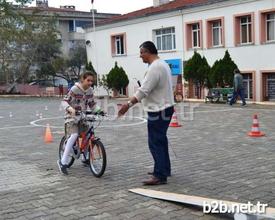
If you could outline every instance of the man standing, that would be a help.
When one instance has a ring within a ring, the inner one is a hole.
[[[245,98],[244,95],[243,80],[243,76],[241,75],[239,70],[237,69],[235,69],[234,72],[234,90],[233,97],[231,99],[229,104],[232,106],[236,101],[236,99],[237,99],[239,95],[242,101],[242,106],[245,106],[246,104]]]
[[[148,140],[149,148],[154,160],[154,171],[148,173],[152,177],[142,183],[145,185],[158,185],[167,183],[167,177],[171,175],[171,168],[168,147],[167,131],[174,111],[174,102],[172,85],[171,70],[167,63],[158,57],[158,52],[153,42],[147,41],[140,46],[140,56],[144,63],[150,64],[147,73],[141,86],[132,98],[125,104],[121,108],[118,114],[119,117],[125,114],[128,110],[130,108],[138,102],[142,101],[145,110],[148,114],[148,121],[147,125],[148,133]]]

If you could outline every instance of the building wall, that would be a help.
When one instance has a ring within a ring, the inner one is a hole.
[[[108,30],[97,31],[95,35],[97,39],[94,39],[94,33],[92,32],[86,34],[86,40],[91,40],[91,46],[87,47],[88,59],[91,60],[99,75],[106,74],[111,70],[117,60],[119,66],[122,66],[126,72],[129,78],[130,83],[128,88],[129,96],[133,94],[137,86],[136,79],[142,80],[147,69],[147,65],[142,63],[142,61],[139,57],[139,46],[145,41],[153,39],[153,29],[159,29],[163,27],[168,27],[175,26],[176,37],[176,41],[177,49],[170,53],[165,52],[159,54],[161,58],[165,59],[182,58],[183,54],[182,48],[183,48],[182,36],[182,32],[181,25],[182,27],[181,16],[139,23],[134,25],[130,25],[108,29]],[[127,55],[123,56],[112,56],[111,39],[112,35],[120,34],[122,33],[126,33],[126,41]],[[100,90],[99,93],[104,94],[104,90]]]
[[[58,30],[60,31],[62,38],[62,51],[65,56],[68,56],[71,48],[80,44],[84,46],[85,44],[85,33],[83,29],[77,28],[78,29],[74,32],[70,32],[69,29],[69,20],[59,20],[58,23]]]
[[[68,40],[69,40],[68,32],[69,28],[69,22],[65,20],[59,20],[58,28],[61,34],[62,38],[61,37],[62,43],[62,50],[63,54],[69,54]]]
[[[239,4],[224,8],[216,8],[213,10],[200,11],[200,12],[184,15],[183,18],[186,23],[194,20],[194,19],[203,21],[203,42],[207,41],[206,36],[206,20],[217,17],[224,17],[225,27],[225,47],[217,49],[213,48],[207,49],[204,42],[203,49],[197,51],[206,57],[211,66],[218,59],[222,58],[227,48],[232,58],[238,66],[242,72],[251,72],[255,71],[255,76],[256,80],[255,84],[256,88],[256,101],[262,101],[261,92],[262,88],[261,81],[261,70],[275,70],[275,58],[274,54],[275,50],[275,44],[260,44],[260,11],[263,10],[275,8],[275,0],[262,0],[248,3]],[[255,43],[247,46],[235,46],[234,37],[235,39],[234,22],[234,15],[247,13],[254,12],[255,20]],[[193,55],[194,50],[187,50],[185,47],[184,59],[187,60]]]
[[[91,46],[87,47],[88,59],[92,61],[99,74],[107,74],[110,70],[116,61],[123,67],[128,75],[130,81],[129,88],[129,95],[132,95],[136,87],[135,78],[142,79],[147,68],[139,58],[139,45],[144,41],[149,40],[153,40],[153,30],[156,29],[175,26],[176,36],[176,50],[159,54],[162,59],[177,59],[188,60],[193,54],[194,50],[188,50],[186,46],[187,36],[186,23],[197,21],[201,22],[202,26],[203,48],[196,50],[206,57],[211,66],[217,59],[222,58],[226,49],[228,49],[233,59],[239,67],[241,71],[254,73],[255,82],[254,95],[256,101],[263,101],[262,71],[267,70],[270,72],[275,71],[275,58],[274,54],[275,48],[275,44],[260,44],[260,11],[275,8],[275,0],[257,0],[233,1],[233,0],[226,3],[208,6],[199,7],[192,10],[179,12],[173,16],[164,18],[158,17],[155,20],[151,17],[141,19],[133,22],[111,25],[106,29],[100,27],[96,33],[89,31],[86,34],[86,39],[91,41]],[[236,15],[254,12],[254,28],[255,32],[254,39],[254,44],[245,46],[235,46],[234,15]],[[224,20],[225,36],[224,47],[207,49],[206,20],[222,16]],[[111,35],[122,33],[126,34],[127,55],[118,57],[113,57],[111,51]],[[100,94],[104,90],[99,90]]]

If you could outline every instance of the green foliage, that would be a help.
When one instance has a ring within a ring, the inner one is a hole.
[[[187,61],[185,66],[184,69],[184,77],[186,81],[192,80],[192,81],[200,86],[208,85],[209,87],[210,83],[209,76],[210,68],[208,63],[205,57],[201,57],[201,55],[195,51],[193,57]]]
[[[96,72],[93,66],[91,61],[88,63],[86,63],[86,69],[87,71],[91,71],[94,75],[95,76],[95,80],[94,85],[97,86],[98,84],[98,77]]]
[[[129,83],[129,81],[128,77],[126,73],[122,67],[118,67],[117,62],[115,62],[115,65],[108,74],[107,77],[107,81],[108,87],[116,90],[119,91],[119,90],[127,87]]]
[[[234,69],[238,68],[234,61],[232,60],[230,55],[228,51],[226,50],[224,57],[220,60],[217,60],[214,64],[211,69],[210,78],[211,84],[215,87],[217,86],[224,87],[227,85],[231,87],[233,86],[234,72],[233,74]]]
[[[97,74],[93,66],[91,61],[87,63],[86,64],[86,70],[93,72],[93,73]]]
[[[43,64],[40,68],[41,69],[37,71],[37,78],[40,79],[49,79],[50,76],[55,76],[55,69],[51,63],[47,63]]]
[[[11,81],[26,82],[31,71],[31,67],[35,67],[39,69],[46,63],[51,63],[60,53],[60,44],[57,39],[58,32],[56,28],[56,19],[53,17],[47,17],[43,16],[36,11],[27,13],[22,9],[26,3],[32,2],[27,0],[16,0],[19,6],[15,7],[4,0],[0,0],[1,19],[0,20],[0,73],[6,77],[6,83]]]
[[[70,53],[70,57],[68,61],[68,65],[71,69],[77,78],[79,78],[81,71],[82,66],[84,66],[87,62],[87,57],[86,48],[84,46],[80,45],[79,45],[74,48],[74,50]]]
[[[223,76],[222,74],[218,74],[222,72],[222,59],[219,60],[216,60],[211,69],[210,74],[210,80],[212,87],[218,87],[222,85],[223,83]]]
[[[185,66],[184,71],[184,77],[186,81],[192,80],[196,85],[200,86],[206,86],[207,88],[211,88],[219,86],[220,87],[230,86],[231,87],[233,86],[234,72],[233,74],[234,69],[238,68],[234,61],[232,59],[227,49],[224,56],[221,60],[216,60],[212,67],[210,68],[205,57],[200,57],[202,56],[195,51],[192,58],[188,60]]]
[[[65,77],[66,74],[67,64],[68,66],[67,61],[65,58],[61,57],[58,57],[56,58],[52,61],[53,68],[54,67],[56,73],[59,73]],[[68,77],[67,77],[68,79],[70,78]]]
[[[233,86],[234,72],[235,69],[238,68],[238,67],[234,61],[232,59],[228,51],[229,50],[226,50],[225,55],[223,59],[224,76],[224,80],[225,84],[227,84],[231,87]]]

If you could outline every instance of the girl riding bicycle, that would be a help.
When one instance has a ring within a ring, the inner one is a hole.
[[[67,141],[63,155],[61,159],[57,161],[58,166],[61,173],[67,175],[68,173],[67,169],[73,149],[73,147],[80,133],[87,131],[88,128],[86,124],[82,122],[76,114],[78,112],[85,112],[86,110],[90,110],[94,113],[104,113],[96,104],[94,97],[92,86],[94,80],[94,76],[92,72],[86,72],[82,74],[81,73],[80,82],[75,84],[70,90],[63,100],[61,104],[66,111],[65,120],[65,134],[67,138]],[[87,161],[83,161],[84,163]]]

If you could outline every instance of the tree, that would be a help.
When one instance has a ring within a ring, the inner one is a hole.
[[[99,78],[98,83],[99,86],[102,87],[107,93],[109,97],[110,91],[111,87],[110,89],[109,85],[107,81],[107,77],[104,75],[103,74],[101,78]]]
[[[86,70],[87,70],[93,73],[95,77],[95,80],[94,85],[97,86],[98,84],[98,77],[96,72],[93,66],[91,60],[90,62],[86,64]]]
[[[87,63],[86,64],[86,70],[91,71],[93,73],[97,74],[93,66],[91,61]]]
[[[108,87],[114,90],[118,91],[127,87],[129,83],[129,81],[128,77],[126,73],[122,67],[118,67],[117,62],[115,62],[115,65],[108,74],[107,77],[107,81]]]
[[[81,70],[83,66],[87,63],[87,55],[85,46],[79,45],[71,51],[69,60],[68,61],[68,65],[76,78],[79,78],[80,76]]]
[[[209,64],[208,63],[206,58],[204,56],[201,61],[201,65],[199,69],[200,75],[201,73],[201,77],[202,81],[201,79],[200,84],[202,86],[206,86],[208,88],[212,88],[211,83],[209,77],[210,79],[210,71],[211,69]]]
[[[234,71],[234,70],[238,68],[238,67],[234,61],[232,59],[227,49],[226,51],[223,60],[223,66],[224,80],[225,84],[230,85],[228,86],[233,87]]]
[[[210,81],[212,86],[214,87],[221,86],[223,87],[224,83],[222,82],[224,82],[223,78],[223,74],[221,74],[222,72],[222,59],[218,59],[220,60],[216,60],[212,67],[210,71]]]
[[[67,70],[68,66],[68,60],[60,56],[60,57],[55,58],[52,62],[52,64],[55,70],[56,74],[57,75],[66,79],[66,80],[70,80],[70,75],[69,75]]]
[[[234,61],[232,60],[230,55],[228,51],[226,50],[224,57],[220,60],[217,60],[212,67],[210,73],[210,79],[211,83],[213,86],[217,86],[224,87],[225,85],[229,85],[231,87],[233,86],[234,70],[234,69],[238,68]]]
[[[201,55],[195,51],[194,54],[191,59],[188,60],[184,68],[184,76],[185,80],[190,81],[192,81],[198,88],[199,86],[199,91],[205,86],[211,86],[210,84],[209,75],[210,71],[210,67],[205,57],[201,57]],[[201,96],[201,94],[198,95]]]
[[[27,79],[29,75],[31,67],[41,68],[43,66],[51,64],[52,65],[53,60],[57,58],[61,54],[60,50],[61,44],[58,40],[57,37],[58,32],[57,32],[55,24],[56,19],[53,17],[51,18],[43,17],[40,15],[35,13],[31,16],[27,16],[25,23],[25,32],[21,34],[20,41],[17,41],[18,52],[16,55],[17,64],[19,65],[20,70],[18,71],[19,75],[19,79],[24,83]]]
[[[18,10],[14,10],[14,6],[9,2],[5,0],[0,0],[0,72],[2,77],[7,82],[5,83],[9,83],[10,79],[11,75],[12,76],[10,68],[10,63],[9,63],[12,59],[14,48],[15,47],[12,47],[10,43],[15,41],[19,37],[18,35],[17,28],[22,24],[23,20],[22,16],[18,12]],[[21,4],[22,5],[31,1],[17,0],[16,2]]]
[[[0,72],[6,77],[6,83],[13,81],[22,82],[26,82],[29,76],[31,69],[38,69],[46,63],[51,63],[53,59],[57,57],[60,52],[60,44],[57,40],[58,33],[56,27],[55,17],[46,17],[39,14],[39,11],[34,11],[31,13],[27,13],[22,9],[26,3],[32,2],[27,0],[17,0],[18,6],[11,5],[6,0],[0,0],[1,19],[0,24]]]
[[[47,63],[43,64],[37,72],[37,77],[40,79],[49,79],[50,76],[52,76],[52,79],[56,74],[55,69],[51,63]]]

